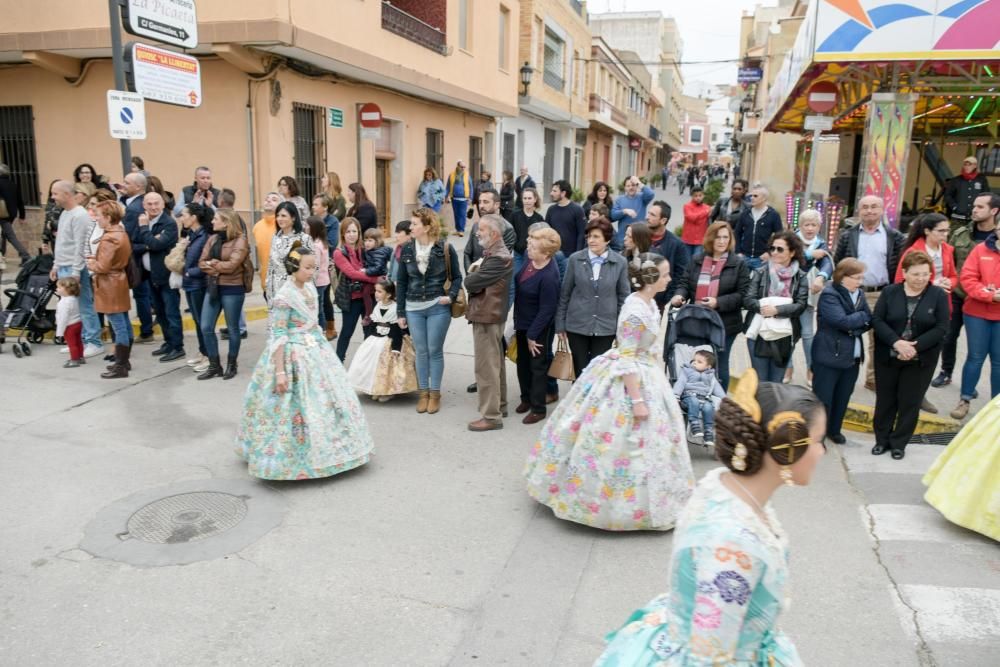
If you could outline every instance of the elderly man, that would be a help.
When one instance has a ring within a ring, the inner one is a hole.
[[[986,176],[978,171],[978,159],[974,156],[969,156],[963,159],[961,172],[950,180],[943,193],[946,209],[951,221],[952,230],[968,224],[970,220],[975,200],[978,196],[990,193],[990,187]]]
[[[153,306],[164,337],[164,342],[161,347],[153,352],[153,356],[159,356],[161,362],[170,362],[185,357],[180,306],[179,290],[172,288],[169,283],[170,271],[165,264],[165,259],[178,241],[178,226],[174,219],[164,212],[164,200],[158,193],[152,192],[144,196],[144,212],[137,221],[139,227],[133,247],[140,256],[143,269],[148,273]]]
[[[618,223],[617,231],[611,243],[613,249],[619,251],[623,250],[625,231],[630,224],[643,221],[646,216],[646,209],[649,203],[653,201],[655,195],[653,190],[648,186],[643,185],[638,176],[632,175],[625,180],[625,194],[615,199],[610,215],[611,220]]]
[[[451,202],[454,216],[455,233],[459,236],[463,236],[466,222],[469,205],[475,195],[474,185],[469,175],[464,161],[459,160],[454,171],[447,178],[445,203]]]
[[[769,192],[765,187],[758,185],[752,188],[749,195],[750,207],[742,212],[734,225],[735,252],[745,257],[749,269],[754,270],[763,265],[769,258],[769,245],[772,235],[784,229],[780,216],[776,210],[768,204]]]
[[[513,259],[503,240],[504,220],[497,214],[488,214],[479,220],[477,235],[483,249],[483,257],[472,265],[464,283],[468,296],[467,320],[473,325],[475,373],[478,390],[480,419],[469,423],[468,430],[476,432],[496,430],[503,427],[502,417],[506,410],[506,379],[503,344],[503,331],[507,313],[509,286],[513,271]]]
[[[193,185],[183,187],[173,210],[174,215],[179,215],[186,203],[197,203],[210,208],[220,207],[219,197],[221,192],[213,186],[211,170],[205,166],[200,166],[195,169]]]
[[[147,190],[148,180],[141,172],[133,172],[125,176],[120,201],[125,207],[125,212],[122,223],[133,247],[133,255],[137,263],[141,262],[141,254],[135,251],[137,239],[139,217],[143,214],[143,197]],[[153,321],[148,276],[143,272],[143,280],[132,291],[138,318],[140,322],[140,332],[135,342],[140,344],[153,342]]]
[[[63,209],[58,222],[54,251],[54,264],[49,276],[51,280],[67,277],[76,277],[80,282],[79,306],[82,323],[82,337],[84,344],[84,358],[96,356],[103,352],[100,321],[94,307],[93,288],[85,260],[90,253],[89,241],[92,222],[83,205],[87,196],[82,192],[77,192],[72,183],[61,179],[52,185],[52,195],[57,205]]]
[[[884,217],[884,202],[879,196],[867,195],[859,200],[857,212],[860,224],[842,230],[838,238],[834,261],[835,265],[845,258],[856,258],[866,265],[862,286],[869,308],[873,311],[882,289],[893,281],[901,255],[905,238],[899,231],[890,227]],[[865,387],[874,391],[874,330],[869,330]]]
[[[516,197],[516,205],[517,209],[523,209],[522,200],[522,194],[525,188],[536,188],[535,182],[529,174],[529,170],[527,166],[521,166],[519,176],[514,182],[514,186]]]

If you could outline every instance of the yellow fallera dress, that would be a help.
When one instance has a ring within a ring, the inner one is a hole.
[[[968,422],[959,434],[938,458],[922,479],[928,489],[923,498],[953,523],[1000,541],[1000,434],[1000,396],[997,396]]]

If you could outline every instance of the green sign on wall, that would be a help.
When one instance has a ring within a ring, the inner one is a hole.
[[[343,110],[338,108],[332,108],[328,108],[328,126],[334,128],[344,128],[344,117]]]

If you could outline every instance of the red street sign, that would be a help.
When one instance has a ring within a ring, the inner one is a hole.
[[[374,129],[380,128],[382,123],[382,114],[379,106],[373,103],[365,103],[360,109],[360,122],[362,127]]]
[[[822,81],[814,84],[810,87],[807,93],[807,105],[812,112],[821,113],[825,113],[831,111],[837,105],[838,97],[838,88],[834,83],[827,81]]]

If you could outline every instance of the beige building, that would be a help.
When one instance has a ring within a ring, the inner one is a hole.
[[[445,177],[459,159],[468,161],[472,170],[495,161],[497,117],[517,115],[519,4],[513,0],[335,0],[203,0],[198,3],[199,44],[189,52],[200,59],[203,100],[195,110],[146,101],[147,140],[132,142],[132,151],[174,192],[191,183],[194,167],[204,164],[213,168],[215,186],[235,189],[238,209],[250,212],[284,175],[294,176],[307,196],[317,190],[322,173],[336,171],[344,184],[362,181],[386,225],[407,216],[416,204],[416,190],[425,166],[432,165]],[[77,163],[90,162],[113,183],[122,180],[119,143],[109,137],[105,92],[114,87],[107,3],[97,0],[48,0],[42,13],[37,4],[6,2],[0,27],[0,159],[12,166],[31,206],[43,205],[49,181],[69,177]],[[377,139],[360,138],[358,106],[371,102],[379,105],[385,121]],[[585,101],[573,101],[569,110],[585,114]],[[144,41],[123,33],[123,41]]]
[[[631,73],[611,47],[600,37],[594,36],[592,41],[587,81],[587,88],[589,92],[589,129],[587,133],[587,149],[585,153],[583,191],[589,193],[595,183],[602,181],[614,185],[624,182],[627,169],[629,118],[625,110],[631,83]]]
[[[652,78],[648,69],[641,62],[637,53],[628,51],[617,51],[618,55],[632,76],[626,102],[627,125],[629,130],[628,143],[628,153],[625,161],[626,175],[650,176],[664,165],[657,161],[657,150],[660,145],[661,133],[655,125],[662,104],[652,92]]]

